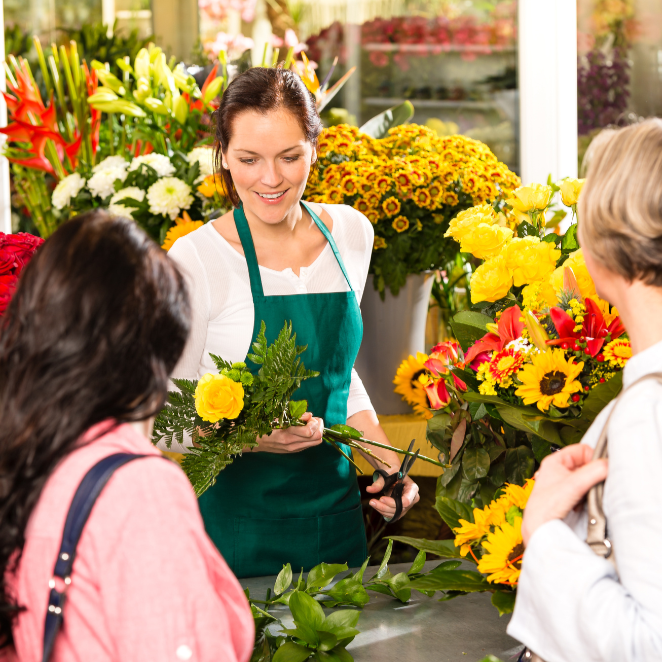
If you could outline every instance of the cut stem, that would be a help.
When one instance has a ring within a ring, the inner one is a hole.
[[[324,439],[339,451],[355,468],[362,476],[364,473],[360,468],[338,445],[334,440],[330,439]]]

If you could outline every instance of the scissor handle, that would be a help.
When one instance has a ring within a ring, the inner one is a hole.
[[[373,496],[379,498],[382,496],[389,496],[394,499],[396,506],[396,510],[392,518],[383,518],[389,523],[394,523],[402,514],[403,507],[402,500],[404,485],[401,481],[400,472],[395,472],[389,475],[385,470],[377,469],[373,474],[373,484],[380,477],[384,478],[384,486],[381,492]],[[386,493],[393,488],[390,494]]]

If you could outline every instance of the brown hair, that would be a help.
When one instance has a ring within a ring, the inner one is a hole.
[[[297,119],[306,138],[312,145],[317,146],[317,141],[323,127],[316,106],[314,97],[308,90],[299,75],[291,71],[278,68],[254,67],[236,77],[224,92],[219,109],[215,113],[215,162],[216,170],[221,173],[225,193],[235,207],[240,207],[241,201],[234,186],[230,171],[222,167],[222,152],[227,150],[232,134],[233,122],[237,115],[248,110],[256,111],[264,114],[277,109],[284,108],[291,112]]]
[[[579,215],[585,248],[606,267],[618,273],[630,282],[637,279],[651,285],[662,286],[662,119],[653,118],[622,129],[607,131],[597,136],[590,148],[590,157],[586,181],[579,199]]]

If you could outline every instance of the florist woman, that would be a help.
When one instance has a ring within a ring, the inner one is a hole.
[[[629,337],[633,355],[624,368],[622,396],[603,410],[580,443],[553,454],[543,462],[523,517],[522,532],[526,546],[518,588],[516,607],[507,631],[547,661],[644,662],[662,659],[662,576],[659,557],[662,544],[662,503],[659,489],[662,465],[662,119],[653,119],[621,130],[604,133],[594,142],[587,178],[579,202],[579,235],[587,266],[599,296],[617,307]],[[600,513],[589,520],[582,500],[590,488],[605,479],[603,507],[607,522],[607,542],[593,537]],[[598,438],[606,428],[609,460],[591,460]],[[585,542],[590,531],[594,548],[607,555],[598,557]]]
[[[307,368],[320,372],[320,377],[307,381],[295,397],[307,399],[310,412],[305,415],[306,426],[278,430],[258,440],[259,445],[237,459],[219,474],[216,485],[200,497],[200,506],[208,533],[238,577],[276,574],[286,562],[308,569],[321,562],[346,562],[351,566],[361,565],[366,558],[366,541],[355,469],[334,448],[322,442],[322,427],[346,422],[376,441],[388,443],[362,384],[353,367],[362,340],[362,323],[359,303],[367,276],[373,242],[372,224],[359,212],[344,205],[308,204],[300,200],[316,157],[316,143],[322,127],[314,99],[296,73],[276,68],[254,68],[235,78],[226,91],[217,114],[217,151],[224,185],[236,209],[177,241],[169,254],[188,276],[193,310],[191,337],[174,376],[194,380],[215,369],[210,352],[232,362],[244,361],[263,320],[271,343],[286,322],[292,322],[298,343],[308,347],[303,359]],[[395,501],[386,496],[370,501],[372,507],[389,519],[395,512]],[[406,478],[403,512],[419,500],[417,485]],[[396,472],[401,464],[395,452],[384,452],[381,456]],[[366,489],[374,494],[382,490],[382,479]],[[371,457],[366,457],[377,468],[386,468]]]

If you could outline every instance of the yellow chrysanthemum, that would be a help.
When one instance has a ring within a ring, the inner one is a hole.
[[[340,185],[341,190],[347,195],[355,195],[358,191],[358,182],[357,178],[353,175],[347,175],[341,180]]]
[[[496,301],[506,296],[513,284],[512,276],[506,267],[505,261],[503,256],[499,255],[485,262],[478,267],[471,277],[470,281],[471,293],[471,300],[473,304],[483,301]]]
[[[369,211],[370,211],[371,207],[370,206],[364,199],[360,198],[360,199],[356,200],[353,206],[356,209],[362,213],[365,214]]]
[[[623,368],[632,355],[632,348],[629,340],[622,338],[620,338],[612,341],[603,348],[603,355],[611,366]]]
[[[401,204],[395,197],[391,196],[382,203],[382,207],[385,213],[389,216],[394,216],[400,212],[401,208]]]
[[[409,221],[406,217],[401,215],[395,218],[391,226],[399,233],[403,232],[409,228]]]
[[[182,218],[177,218],[175,222],[176,224],[167,231],[164,242],[162,245],[162,249],[169,251],[178,239],[192,232],[200,227],[204,224],[203,221],[192,221],[188,213],[184,210]]]
[[[461,241],[461,252],[470,253],[480,259],[488,259],[499,254],[501,251],[512,238],[514,232],[507,228],[494,224],[482,223],[475,227],[468,233],[464,235]]]
[[[516,238],[508,243],[505,253],[506,266],[512,275],[515,287],[546,279],[551,275],[555,268],[557,261],[561,255],[561,251],[557,249],[553,243],[541,241],[538,237],[527,236],[522,238]]]
[[[365,214],[369,221],[374,225],[376,225],[379,220],[380,216],[378,212],[377,211],[373,209],[369,209]]]
[[[465,236],[473,231],[478,225],[483,224],[494,225],[497,221],[497,217],[493,208],[489,205],[483,204],[471,208],[461,212],[454,218],[450,221],[449,228],[444,236],[447,237],[452,237],[457,241],[461,241]]]
[[[375,236],[374,241],[373,248],[376,250],[382,249],[386,247],[387,243],[384,238],[379,236]]]
[[[343,190],[338,187],[332,187],[327,190],[326,195],[329,200],[334,204],[342,204],[344,200],[344,194]]]
[[[582,385],[577,379],[584,365],[583,361],[575,364],[573,358],[567,359],[562,349],[555,349],[549,351],[533,354],[531,358],[532,363],[525,365],[517,376],[522,385],[516,390],[515,394],[521,397],[525,405],[534,404],[542,411],[547,411],[552,403],[556,408],[565,408],[569,406],[568,400],[571,395],[582,390]]]
[[[418,352],[416,357],[410,355],[400,366],[393,381],[395,385],[394,391],[413,407],[416,412],[429,419],[432,415],[428,408],[429,404],[425,390],[425,385],[427,382],[428,372],[424,365],[429,357],[425,353]]]
[[[515,518],[513,526],[506,521],[487,536],[487,540],[482,543],[483,548],[488,551],[481,558],[477,567],[478,571],[488,575],[487,582],[515,585],[521,572],[521,565],[524,547],[521,531],[522,518]]]

